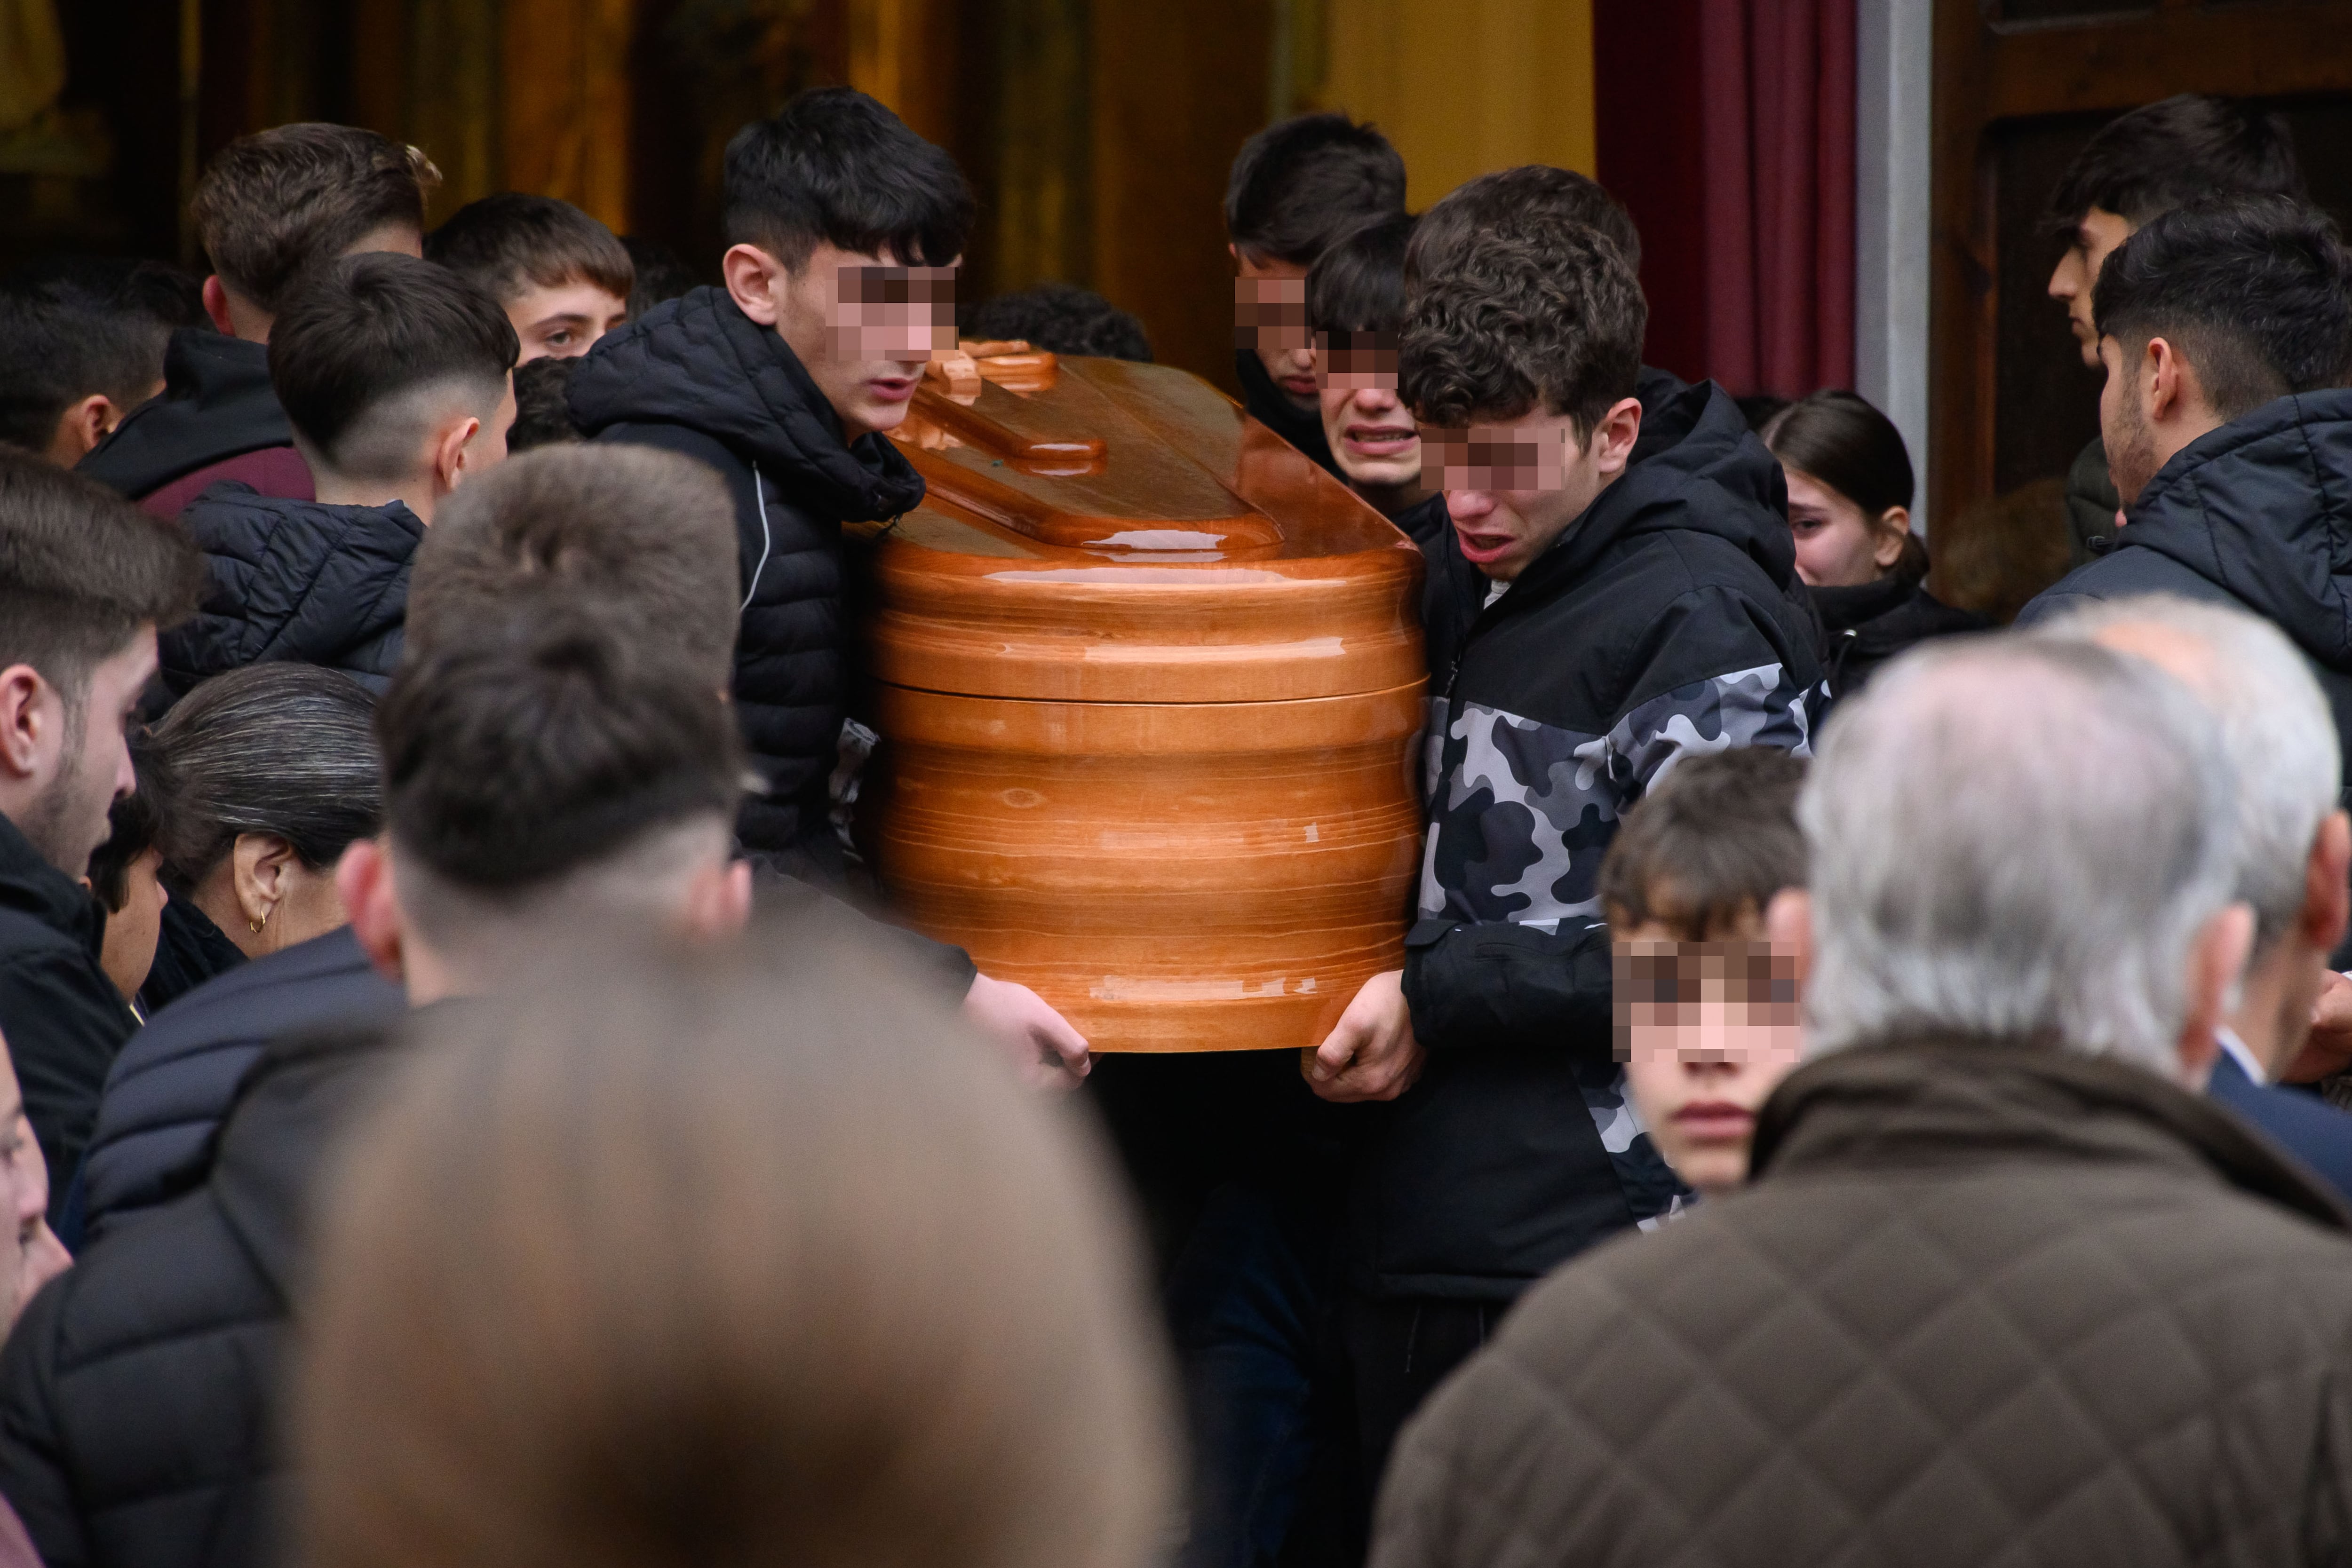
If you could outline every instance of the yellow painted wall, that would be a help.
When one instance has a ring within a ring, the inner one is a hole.
[[[1596,169],[1591,0],[1323,0],[1324,80],[1312,96],[1318,104],[1376,122],[1399,148],[1408,164],[1410,205],[1417,212],[1475,174],[1528,162],[1551,163],[1591,174]]]

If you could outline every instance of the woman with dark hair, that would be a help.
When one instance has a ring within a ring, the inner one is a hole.
[[[465,1009],[421,1011],[393,1044],[358,1042],[307,1063],[316,1099],[366,1103],[321,1207],[289,1428],[299,1505],[292,1557],[314,1568],[635,1568],[656,1563],[796,1563],[819,1568],[1141,1568],[1160,1561],[1177,1511],[1171,1378],[1117,1185],[1095,1135],[1065,1107],[1028,1092],[917,978],[837,938],[796,929],[675,954],[589,940],[552,974]]]
[[[1884,413],[1852,392],[1824,389],[1788,405],[1762,424],[1760,437],[1783,465],[1799,575],[1809,587],[1830,639],[1826,663],[1831,692],[1839,697],[1861,687],[1880,664],[1926,638],[1989,628],[1983,617],[1938,602],[1923,586],[1929,566],[1925,545],[1909,527],[1915,473],[1900,434]]]
[[[269,662],[226,673],[193,688],[152,731],[152,744],[167,789],[156,841],[172,901],[165,906],[163,942],[147,988],[151,1022],[127,1043],[110,1071],[94,1134],[61,1225],[69,1246],[96,1235],[117,1215],[168,1198],[203,1174],[205,1148],[245,1069],[270,1037],[310,1023],[391,1016],[400,1009],[399,991],[375,973],[350,934],[333,873],[346,846],[381,825],[381,789],[371,694],[346,674],[305,664]],[[154,994],[168,959],[184,966],[171,1007]]]

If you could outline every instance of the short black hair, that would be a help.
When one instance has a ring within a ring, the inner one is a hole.
[[[198,280],[164,262],[62,255],[29,264],[0,284],[0,441],[45,454],[68,407],[90,395],[104,395],[123,413],[142,402],[163,377],[163,358],[171,331],[205,323]]]
[[[618,240],[633,262],[635,281],[627,298],[628,315],[632,320],[641,318],[655,305],[684,295],[705,282],[674,250],[659,242],[633,235],[622,235]]]
[[[1297,115],[1261,130],[1244,144],[1233,164],[1223,204],[1228,238],[1244,256],[1307,267],[1334,241],[1360,225],[1402,214],[1406,201],[1406,172],[1402,159],[1385,136],[1369,123],[1358,124],[1340,112]]]
[[[961,332],[964,337],[992,340],[1024,340],[1036,349],[1058,354],[1103,357],[1149,363],[1153,354],[1141,321],[1091,289],[1066,283],[1048,282],[992,297],[971,309]]]
[[[85,698],[91,667],[123,650],[143,624],[167,630],[194,613],[205,582],[204,558],[182,528],[152,516],[101,485],[18,451],[0,448],[0,669],[22,664],[31,665],[73,706]]]
[[[406,476],[399,467],[412,449],[391,438],[404,433],[373,431],[368,416],[407,392],[442,382],[463,382],[494,408],[520,351],[519,340],[502,307],[478,286],[436,264],[392,252],[347,256],[317,268],[294,290],[272,327],[268,355],[272,384],[296,434],[337,472],[391,479]]]
[[[91,852],[86,873],[91,889],[110,913],[120,913],[128,902],[130,865],[156,846],[163,809],[161,798],[163,775],[152,742],[146,731],[134,728],[126,739],[136,781],[132,793],[116,797],[109,810],[110,837]]]
[[[452,636],[402,666],[377,710],[388,824],[395,848],[448,885],[495,898],[515,896],[632,848],[650,831],[708,816],[731,822],[745,773],[734,716],[705,673],[633,647],[585,613],[552,614],[544,606]]]
[[[1601,863],[1598,892],[1610,922],[1633,926],[1657,920],[1675,927],[1681,940],[1706,940],[1749,909],[1760,916],[1779,891],[1807,885],[1808,855],[1797,818],[1797,800],[1808,770],[1805,759],[1776,747],[1747,747],[1682,758],[1627,812]]]
[[[2210,95],[2182,93],[2123,113],[2094,133],[2062,175],[2047,207],[2043,225],[2054,234],[2072,230],[2094,206],[2116,214],[2137,227],[2167,211],[2205,198],[2275,193],[2302,199],[2305,193],[2289,127],[2284,116]]]
[[[382,817],[381,777],[372,730],[373,698],[368,690],[340,671],[273,660],[230,671],[200,683],[173,706],[152,731],[152,745],[166,784],[163,821],[158,836],[168,885],[181,893],[190,892],[215,869],[243,833],[265,833],[286,840],[304,865],[315,872],[331,872],[348,845],[378,831]]]
[[[2106,260],[2093,295],[2094,315],[2100,336],[2116,338],[2128,357],[2136,357],[2152,337],[2173,341],[2195,371],[2208,403],[2227,422],[2280,396],[2344,384],[2352,375],[2352,263],[2331,219],[2293,198],[2273,195],[2196,204],[2165,213],[2131,235]]]
[[[1457,427],[1483,420],[1514,420],[1539,406],[1568,417],[1588,435],[1617,401],[1634,395],[1646,326],[1646,301],[1620,247],[1591,226],[1557,213],[1536,211],[1490,229],[1459,264],[1424,279],[1411,302],[1399,353],[1399,395],[1424,423]]]
[[[1638,231],[1630,214],[1601,184],[1580,172],[1549,165],[1528,164],[1480,175],[1463,183],[1433,204],[1423,215],[1406,254],[1405,269],[1409,283],[1453,270],[1483,233],[1498,225],[1536,214],[1548,214],[1594,229],[1616,245],[1638,277],[1643,255]]]
[[[506,306],[531,287],[556,287],[583,280],[625,302],[635,284],[635,265],[622,244],[604,224],[570,203],[548,196],[509,192],[485,196],[466,204],[425,239],[425,256],[471,280]]]
[[[579,443],[584,436],[571,419],[568,402],[570,382],[581,361],[582,356],[550,357],[531,361],[516,368],[513,381],[517,412],[506,441],[509,455],[541,446]]]
[[[376,230],[397,225],[423,233],[425,195],[440,183],[440,172],[420,151],[363,129],[320,122],[282,125],[237,139],[215,156],[194,191],[191,211],[201,245],[225,286],[273,315],[303,271],[339,256]]]
[[[1806,474],[1852,500],[1874,521],[1894,507],[1910,507],[1915,495],[1915,472],[1901,434],[1885,414],[1852,391],[1821,390],[1783,407],[1763,424],[1759,438],[1785,467]]]
[[[820,242],[853,254],[887,256],[906,266],[945,267],[961,256],[974,219],[974,197],[961,172],[947,153],[918,135],[881,102],[852,88],[835,87],[802,91],[774,118],[748,124],[729,142],[724,158],[724,237],[729,244],[751,244],[770,252],[789,269],[798,271]]]
[[[1359,226],[1329,246],[1310,267],[1306,283],[1306,308],[1309,329],[1319,334],[1379,334],[1392,338],[1402,330],[1406,309],[1404,256],[1419,220],[1404,214]]]
[[[408,597],[404,657],[416,658],[470,628],[543,602],[561,613],[587,614],[637,650],[687,664],[711,691],[725,691],[730,680],[742,591],[732,499],[716,471],[693,458],[651,446],[600,443],[562,446],[517,456],[465,485],[442,505],[416,553]]]

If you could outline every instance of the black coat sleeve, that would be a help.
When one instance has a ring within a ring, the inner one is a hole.
[[[1460,923],[1428,919],[1410,931],[1402,986],[1416,1037],[1425,1048],[1440,1051],[1482,1045],[1538,1045],[1606,1055],[1613,1048],[1610,935],[1600,921],[1554,935],[1537,927],[1501,922]]]
[[[47,1283],[26,1310],[0,1351],[0,1492],[18,1515],[47,1568],[80,1568],[90,1560],[89,1543],[63,1453],[56,1416],[55,1343],[71,1271]]]
[[[0,1023],[23,1095],[25,1109],[50,1172],[52,1224],[58,1218],[67,1186],[89,1139],[109,1070],[136,1022],[127,1008],[87,956],[60,947],[17,953],[0,965]]]

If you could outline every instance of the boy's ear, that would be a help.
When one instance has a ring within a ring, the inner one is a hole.
[[[121,413],[104,393],[93,393],[66,406],[51,440],[49,457],[62,466],[73,466],[121,423]]]
[[[373,839],[360,839],[347,848],[337,867],[336,890],[357,941],[380,972],[396,983],[404,980],[402,919],[395,894],[390,861],[382,845]]]
[[[722,258],[722,274],[731,298],[749,319],[760,325],[772,328],[778,321],[788,275],[781,261],[759,247],[745,243],[730,246]]]
[[[451,418],[436,434],[430,456],[436,491],[442,493],[453,491],[462,480],[466,467],[468,444],[483,426],[479,416],[467,414]]]
[[[1801,994],[1809,976],[1812,946],[1812,933],[1809,891],[1792,886],[1776,893],[1766,908],[1765,922],[1768,942],[1776,954],[1786,954],[1794,960],[1796,978]]]
[[[226,287],[216,274],[206,277],[202,287],[202,301],[205,310],[217,330],[225,336],[236,336]]]

